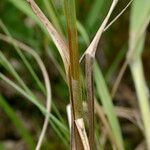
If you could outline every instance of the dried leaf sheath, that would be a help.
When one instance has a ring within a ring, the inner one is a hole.
[[[89,142],[91,150],[94,149],[94,93],[93,88],[94,90],[93,85],[94,87],[93,82],[93,59],[90,58],[92,57],[87,54],[86,55],[85,58],[86,64],[85,62],[86,71],[85,69],[86,74],[87,90],[87,95],[88,111],[88,125],[89,131],[88,129],[89,133]]]
[[[66,43],[62,35],[60,35],[51,23],[43,13],[37,5],[34,0],[27,0],[29,3],[34,12],[41,21],[46,28],[48,32],[55,44],[58,49],[59,52],[62,58],[66,71],[67,74],[68,72],[69,56],[68,51],[69,51]]]
[[[95,36],[89,46],[84,53],[80,59],[80,62],[86,54],[92,55],[90,56],[94,58],[95,58],[95,55],[97,48],[99,42],[103,32],[104,31],[106,26],[113,11],[118,2],[118,0],[113,0],[113,1],[110,8],[108,13],[101,25],[98,30]]]

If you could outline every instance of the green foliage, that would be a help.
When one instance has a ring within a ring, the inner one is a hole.
[[[45,23],[41,14],[36,15],[25,0],[1,0],[0,4],[9,4],[10,10],[7,10],[0,14],[6,25],[1,21],[0,22],[1,29],[9,40],[3,40],[3,34],[0,33],[0,39],[12,45],[12,47],[0,41],[0,84],[2,80],[14,89],[28,101],[39,109],[43,117],[48,113],[42,101],[43,97],[47,96],[46,90],[38,66],[33,64],[35,60],[29,55],[22,52],[22,49],[14,38],[19,39],[25,43],[29,43],[36,48],[34,51],[42,58],[49,73],[52,84],[53,99],[52,106],[52,111],[49,115],[50,128],[54,130],[50,136],[55,137],[57,142],[57,135],[68,150],[69,149],[70,135],[68,126],[66,124],[66,106],[70,99],[73,107],[73,119],[77,124],[77,119],[82,118],[84,113],[84,120],[89,119],[86,111],[86,105],[82,108],[82,99],[85,99],[85,103],[87,102],[82,92],[84,91],[81,80],[82,77],[85,85],[89,81],[84,80],[85,77],[83,69],[85,60],[79,63],[80,55],[90,45],[90,41],[103,21],[110,8],[111,0],[90,0],[76,1],[77,9],[75,7],[75,0],[64,0],[65,4],[65,11],[63,5],[63,0],[36,0],[37,3],[50,20],[52,27],[50,30],[50,23]],[[112,39],[112,31],[108,30],[107,33],[108,40],[106,42],[105,33],[98,46],[99,38],[96,38],[97,42],[90,47],[96,50],[104,49],[97,57],[100,63],[107,62],[101,69],[97,63],[92,64],[95,58],[93,58],[89,65],[91,69],[86,69],[85,74],[91,72],[91,76],[88,77],[92,80],[92,70],[93,72],[97,97],[100,101],[98,104],[102,111],[104,119],[110,128],[114,141],[108,138],[107,137],[104,132],[107,127],[101,125],[103,122],[103,118],[97,121],[95,127],[95,134],[97,137],[94,144],[105,149],[109,148],[110,146],[115,149],[123,150],[125,146],[131,148],[135,146],[133,141],[134,139],[126,139],[126,137],[126,132],[122,138],[122,132],[124,132],[124,128],[121,128],[116,111],[116,105],[124,105],[122,98],[115,97],[117,102],[114,104],[110,92],[109,85],[112,80],[116,78],[116,74],[119,70],[125,55],[127,53],[126,61],[130,66],[130,67],[136,90],[136,94],[138,98],[139,106],[144,127],[143,133],[147,142],[148,147],[150,148],[150,125],[149,121],[150,109],[147,81],[144,76],[143,62],[141,58],[143,53],[146,36],[146,32],[150,19],[150,4],[149,0],[134,0],[133,3],[130,15],[129,40],[129,48],[127,48],[126,44],[120,47],[118,43],[126,43],[122,37],[127,36],[127,29],[122,30],[120,26],[120,22],[115,20],[113,30],[119,32],[114,34],[113,36],[117,37]],[[22,137],[22,138],[32,150],[35,146],[35,137],[32,137],[16,114],[14,110],[7,101],[7,96],[3,93],[4,97],[0,96],[0,106],[5,112],[11,120]],[[18,71],[8,58],[12,58],[17,62],[21,64],[22,69]],[[109,48],[109,57],[104,57],[107,48]],[[69,85],[69,92],[64,94],[65,89]],[[86,139],[84,134],[79,133],[78,138],[84,137]],[[139,110],[134,104],[131,109]],[[106,70],[105,79],[103,76],[103,69]],[[126,77],[129,85],[131,85],[131,81]],[[123,22],[124,22],[128,16],[124,15]],[[51,140],[46,137],[46,142],[50,142]],[[76,9],[78,15],[79,19],[76,19]],[[120,10],[120,0],[117,10]],[[121,50],[116,54],[116,50],[114,48]],[[126,121],[121,123],[126,127]],[[27,77],[22,77],[21,71],[23,71],[23,75]],[[91,83],[91,89],[95,86]],[[99,34],[101,38],[103,31]],[[126,140],[128,141],[129,145],[125,143]],[[0,149],[4,146],[0,144]],[[0,11],[2,6],[4,5],[0,5]],[[18,10],[14,9],[14,5]],[[87,124],[87,132],[89,127]],[[46,149],[50,149],[48,145]],[[126,104],[122,109],[125,109]],[[57,54],[60,53],[61,57]],[[68,36],[68,41],[66,40]]]
[[[134,32],[134,34],[140,33],[141,30],[143,30],[143,33],[145,31],[147,26],[146,27],[145,24],[147,25],[148,21],[149,23],[150,13],[150,6],[149,2],[150,4],[149,0],[145,0],[143,4],[143,2],[139,0],[135,0],[133,3],[131,14],[130,27],[130,32]]]
[[[120,127],[116,114],[115,109],[114,111],[114,106],[112,102],[111,95],[110,97],[109,91],[105,82],[105,80],[99,67],[97,63],[95,61],[94,68],[94,77],[96,85],[97,93],[98,93],[98,97],[99,97],[104,108],[109,121],[111,127],[113,132],[113,137],[114,135],[118,148],[118,149],[122,150],[124,149],[121,130]]]
[[[27,3],[28,2],[23,1],[25,0],[19,0],[16,4],[16,1],[14,0],[7,0],[10,2],[21,11],[26,14],[26,15],[31,17],[41,28],[42,30],[46,31],[42,24],[38,19],[31,9]]]
[[[88,31],[94,33],[96,30],[95,26],[96,27],[100,26],[98,25],[101,24],[103,19],[107,12],[111,2],[111,0],[106,0],[108,1],[102,0],[93,0],[95,1],[91,3],[92,7],[88,14],[86,18],[86,27]]]
[[[35,147],[35,141],[34,141],[32,136],[30,134],[28,130],[27,130],[22,122],[21,118],[20,120],[19,118],[16,114],[15,112],[7,102],[1,94],[0,95],[0,107],[4,110],[15,126],[19,133],[27,143],[30,149],[33,150]]]
[[[144,49],[145,35],[146,30],[148,25],[150,21],[150,4],[149,0],[147,0],[143,3],[139,0],[135,0],[133,4],[131,12],[130,29],[129,49],[129,51],[127,57],[128,60],[130,64],[131,71],[135,85],[136,91],[138,98],[139,104],[141,111],[144,127],[144,133],[146,138],[147,144],[147,148],[150,149],[150,120],[149,122],[150,108],[149,97],[147,84],[145,80],[144,73],[143,65],[142,64],[142,60],[141,56]]]

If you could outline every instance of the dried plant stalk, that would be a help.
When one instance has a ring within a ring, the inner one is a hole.
[[[37,5],[34,0],[27,0],[29,3],[34,12],[41,21],[47,30],[50,36],[54,42],[56,46],[57,47],[60,54],[62,58],[66,71],[67,74],[68,72],[69,58],[69,54],[68,51],[69,53],[68,47],[66,43],[64,38],[63,37],[55,28],[43,13]]]
[[[87,89],[87,95],[88,111],[88,125],[89,131],[88,129],[89,133],[89,142],[91,150],[94,149],[94,93],[93,88],[94,90],[93,83],[93,76],[92,65],[90,65],[94,63],[91,61],[93,61],[89,55],[86,55],[85,61],[86,61],[85,65],[86,69],[85,71],[86,73]]]
[[[119,0],[114,0],[108,13],[102,24],[96,34],[93,40],[83,55],[80,60],[85,56],[86,74],[87,90],[88,109],[88,113],[89,127],[89,138],[90,148],[93,149],[94,147],[94,100],[93,83],[93,71],[92,71],[94,59],[95,59],[95,55],[99,41],[104,30],[110,17],[110,16],[114,9],[118,1]]]

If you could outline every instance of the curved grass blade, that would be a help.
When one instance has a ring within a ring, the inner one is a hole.
[[[47,30],[49,34],[56,46],[60,54],[64,64],[66,72],[66,74],[68,74],[69,60],[70,62],[69,57],[69,52],[68,47],[65,40],[64,41],[64,37],[57,32],[57,31],[51,23],[44,14],[35,2],[34,0],[26,0],[30,5],[32,9],[39,19],[43,24]]]
[[[0,26],[11,40],[12,40],[12,44],[14,47],[16,51],[20,57],[27,68],[28,69],[32,76],[35,81],[35,82],[39,88],[39,90],[40,88],[42,92],[45,93],[45,89],[42,83],[39,79],[37,75],[33,69],[31,65],[25,56],[14,41],[11,39],[13,39],[10,33],[4,23],[0,20]]]
[[[12,39],[10,39],[9,37],[2,34],[0,34],[0,39],[11,44],[12,43],[12,40],[13,40],[14,43],[15,42],[18,46],[19,47],[23,50],[26,51],[35,51],[33,49],[23,43],[17,40],[13,39]],[[6,66],[9,72],[9,68],[11,72],[10,72],[13,76],[14,74],[14,76],[17,80],[19,76],[19,80],[21,80],[21,81],[24,85],[22,86],[26,86],[24,82],[22,80],[17,73],[18,72],[15,72],[14,67],[13,69],[10,63],[9,65],[9,63],[6,58],[5,58],[8,65],[10,67],[7,67],[8,66],[3,64],[2,64],[5,68]],[[55,113],[58,114],[59,111],[57,109],[54,105],[53,103],[53,107],[55,108],[53,108]],[[61,119],[62,121],[62,118],[59,114],[59,116]],[[2,63],[2,59],[0,59],[1,60],[0,63]],[[37,98],[34,97],[34,99],[38,100],[37,99]],[[4,55],[2,56],[6,57]],[[31,93],[33,92],[31,91],[30,91]],[[64,123],[64,121],[61,122]],[[28,88],[27,86],[26,88]],[[30,90],[29,88],[28,90]],[[40,102],[39,100],[38,102]],[[17,77],[16,75],[17,74]]]
[[[35,98],[35,96],[30,89],[29,89],[21,78],[10,63],[9,62],[6,57],[5,57],[1,51],[0,52],[0,56],[1,62],[0,62],[3,67],[17,80],[18,84],[20,84],[23,89],[31,96]]]
[[[44,104],[41,104],[35,99],[29,95],[21,88],[15,83],[9,79],[4,75],[1,73],[0,74],[0,78],[5,81],[5,82],[11,86],[28,100],[32,103],[41,111],[43,115],[46,115],[48,113],[46,109],[43,105]],[[54,124],[55,122],[55,126],[56,124],[59,129],[61,134],[62,132],[63,136],[63,138],[64,136],[67,142],[69,138],[69,136],[68,138],[69,134],[68,128],[65,128],[67,127],[63,125],[62,122],[59,121],[53,114],[49,114],[50,124],[52,120]]]
[[[31,9],[27,4],[25,1],[26,0],[18,0],[20,1],[12,0],[6,0],[9,1],[11,3],[17,8],[28,16],[32,18],[40,27],[47,35],[47,32],[43,26],[43,25],[39,20],[36,15],[35,15]]]
[[[59,22],[59,18],[57,17],[54,9],[52,3],[52,1],[44,0],[43,1],[43,2],[45,6],[45,8],[46,8],[51,20],[53,24],[60,33],[62,33],[62,29]]]

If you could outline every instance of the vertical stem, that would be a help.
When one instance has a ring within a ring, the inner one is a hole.
[[[70,78],[72,94],[73,102],[72,100],[74,107],[73,105],[74,113],[74,119],[77,119],[82,117],[82,94],[80,74],[79,56],[78,51],[78,45],[77,34],[76,19],[75,8],[75,4],[74,0],[65,0],[65,6],[67,21],[68,36],[69,40],[69,46],[70,64],[69,66],[70,70]]]
[[[86,69],[85,67],[86,74],[87,90],[87,94],[88,110],[88,119],[89,123],[88,121],[89,125],[89,139],[90,149],[93,150],[94,148],[94,95],[93,91],[94,93],[93,88],[94,90],[93,85],[93,68],[92,70],[93,62],[93,58],[88,54],[86,54],[85,61],[86,61],[85,65]]]
[[[82,96],[82,92],[80,74],[80,69],[79,60],[78,47],[77,32],[76,21],[75,2],[74,0],[64,0],[65,2],[65,8],[67,23],[68,34],[69,42],[69,53],[70,57],[69,72],[69,84],[71,100],[72,110],[72,136],[71,134],[72,142],[72,148],[73,150],[75,145],[75,149],[83,150],[83,146],[77,129],[75,125],[75,120],[82,118]]]
[[[135,85],[136,88],[136,92],[138,97],[140,109],[141,109],[141,113],[143,121],[144,127],[145,127],[145,131],[144,131],[147,143],[148,149],[150,149],[150,109],[149,96],[148,91],[145,80],[143,72],[143,68],[142,63],[140,58],[139,58],[137,59],[135,60],[137,61],[133,61],[130,65],[131,70]]]

